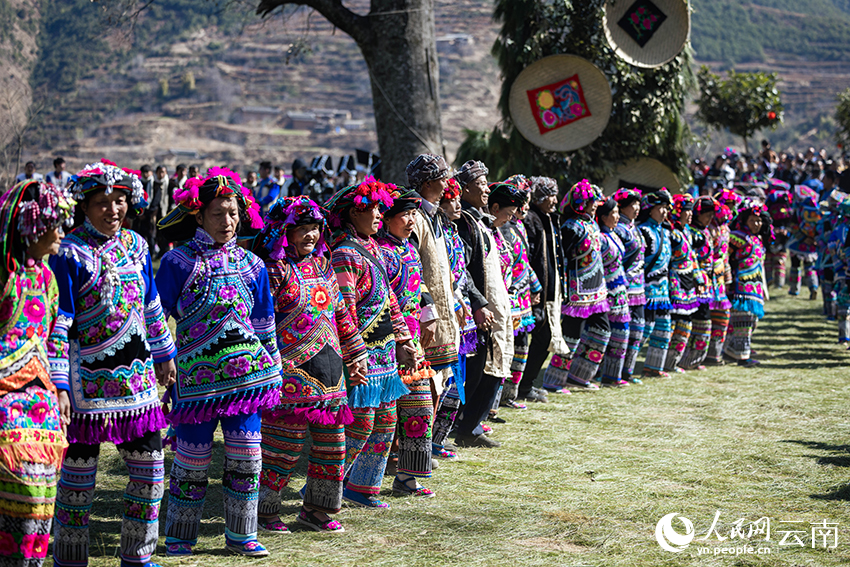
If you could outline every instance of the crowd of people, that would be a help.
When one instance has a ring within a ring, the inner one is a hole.
[[[173,450],[164,532],[168,556],[190,556],[196,546],[208,484],[214,434],[220,424],[224,440],[224,515],[226,548],[244,556],[268,555],[257,533],[288,533],[280,504],[309,432],[312,441],[297,523],[318,532],[339,533],[345,529],[334,517],[344,503],[376,510],[391,506],[381,496],[382,478],[392,474],[392,496],[425,499],[436,495],[424,484],[438,465],[458,459],[459,447],[499,448],[492,425],[506,421],[499,408],[522,409],[571,392],[625,387],[729,362],[753,367],[752,334],[764,311],[768,282],[784,285],[786,253],[792,255],[791,292],[798,293],[801,275],[816,290],[818,268],[831,283],[827,313],[842,319],[842,341],[850,339],[844,246],[850,202],[831,193],[825,206],[811,183],[793,186],[773,176],[675,195],[664,189],[621,188],[609,196],[585,179],[560,192],[555,178],[515,176],[492,182],[486,164],[470,160],[454,171],[440,155],[421,154],[408,164],[406,187],[354,177],[320,205],[306,194],[256,195],[234,171],[214,166],[204,175],[185,172],[167,193],[166,171],[154,171],[160,192],[145,183],[151,168],[136,173],[105,160],[86,166],[62,185],[31,177],[20,181],[0,198],[2,343],[0,349],[0,560],[18,565],[40,566],[52,531],[56,566],[85,566],[89,555],[89,523],[101,444],[113,442],[128,469],[119,555],[123,566],[150,566],[159,534],[159,506],[165,492],[164,447]],[[153,247],[163,254],[154,271]]]

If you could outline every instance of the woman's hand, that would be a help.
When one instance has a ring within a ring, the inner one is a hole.
[[[58,396],[59,409],[61,420],[61,425],[63,434],[67,434],[67,427],[70,423],[71,417],[71,403],[69,397],[68,392],[64,390],[58,390],[57,398]]]
[[[347,365],[349,372],[349,380],[352,386],[368,384],[367,371],[368,373],[367,357],[361,360]]]
[[[175,364],[173,359],[165,362],[153,364],[158,383],[167,388],[174,384],[176,380],[176,375],[177,373]]]

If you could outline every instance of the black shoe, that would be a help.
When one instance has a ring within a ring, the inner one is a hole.
[[[468,434],[463,434],[459,433],[455,438],[455,442],[458,447],[477,447],[492,448],[499,447],[501,444],[497,441],[493,440],[482,434],[478,435]]]
[[[496,415],[497,416],[492,415],[488,417],[488,421],[499,424],[503,424],[508,422],[505,419],[500,417]]]
[[[744,360],[740,360],[736,363],[740,366],[750,368],[750,367],[754,367],[760,365],[760,363],[757,359],[749,358],[751,359]]]

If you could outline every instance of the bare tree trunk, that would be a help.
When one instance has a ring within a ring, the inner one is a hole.
[[[405,167],[419,152],[443,153],[443,145],[439,99],[439,70],[436,51],[433,0],[372,0],[369,14],[364,16],[355,14],[343,6],[340,0],[261,0],[257,12],[265,15],[283,4],[303,4],[316,9],[332,23],[356,41],[369,68],[383,180],[400,184],[407,184]]]

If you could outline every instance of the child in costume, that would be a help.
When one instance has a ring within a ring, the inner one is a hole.
[[[751,357],[751,341],[756,322],[764,316],[764,280],[763,265],[765,250],[761,236],[763,230],[770,228],[764,225],[762,215],[766,214],[766,208],[757,199],[747,198],[739,206],[737,216],[733,223],[729,241],[732,278],[732,291],[731,334],[727,339],[724,346],[724,354],[737,361],[740,366],[755,366],[760,363]]]
[[[665,364],[671,336],[669,269],[671,257],[670,231],[665,225],[673,198],[665,188],[655,192],[645,194],[642,198],[639,228],[646,243],[644,271],[646,300],[645,312],[646,324],[643,335],[649,337],[649,346],[644,364],[643,377],[670,377],[663,369]]]
[[[0,564],[11,567],[41,567],[47,553],[53,516],[57,481],[67,443],[65,433],[71,403],[67,391],[58,392],[51,379],[49,356],[56,362],[68,352],[54,353],[47,340],[58,318],[58,291],[55,277],[43,258],[57,253],[64,233],[62,227],[73,220],[75,202],[65,190],[31,178],[18,183],[0,196],[0,340],[0,538],[3,548]]]
[[[612,195],[618,205],[619,219],[614,231],[623,244],[623,267],[628,285],[629,319],[629,332],[628,347],[624,361],[622,378],[634,384],[641,384],[640,378],[633,376],[638,355],[642,346],[645,327],[645,306],[646,302],[644,269],[646,244],[643,236],[635,222],[640,212],[641,192],[637,188],[629,189],[621,188]]]

